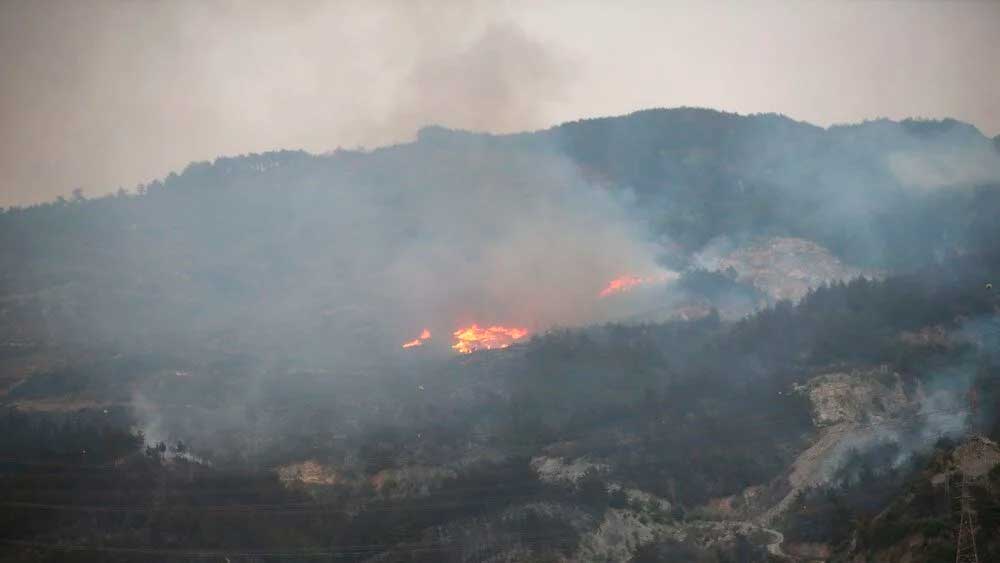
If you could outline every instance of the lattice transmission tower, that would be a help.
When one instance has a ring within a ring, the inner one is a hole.
[[[975,541],[976,524],[975,519],[975,513],[972,506],[972,496],[969,490],[968,483],[969,479],[964,473],[961,478],[960,492],[956,499],[956,507],[959,524],[956,536],[956,563],[979,563]]]
[[[961,481],[959,494],[955,500],[954,509],[957,513],[958,527],[956,535],[956,563],[979,563],[975,541],[976,525],[976,516],[973,506],[973,499],[969,488],[970,478],[960,467]],[[976,418],[978,414],[978,394],[974,384],[969,390],[967,397],[969,402],[970,418],[970,426],[966,437],[968,442],[973,448],[973,455],[982,454],[976,447],[982,445],[975,431]]]

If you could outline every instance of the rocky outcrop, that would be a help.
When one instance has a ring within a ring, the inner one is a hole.
[[[559,457],[537,456],[531,460],[530,465],[541,481],[552,484],[567,484],[574,485],[589,472],[607,473],[611,468],[606,464],[592,462],[586,458],[578,458],[567,461],[565,458]]]
[[[656,523],[642,517],[638,512],[631,510],[609,509],[599,526],[581,539],[574,561],[602,561],[625,562],[630,560],[637,549],[643,545],[671,532],[671,526]]]
[[[803,386],[796,387],[796,391],[804,393],[809,397],[812,407],[814,424],[818,427],[825,427],[841,423],[868,423],[889,418],[897,417],[913,406],[913,399],[906,395],[899,375],[881,367],[871,370],[857,370],[850,372],[838,372],[825,374],[815,377]]]
[[[704,251],[697,259],[701,266],[711,270],[724,271],[730,268],[735,271],[737,281],[750,284],[762,291],[773,301],[784,300],[798,301],[807,294],[809,290],[831,282],[848,280],[867,273],[843,263],[825,248],[809,240],[789,237],[776,237],[747,245],[727,253]]]
[[[788,474],[784,477],[789,487],[779,501],[759,514],[757,520],[766,526],[791,508],[799,493],[805,489],[825,484],[842,464],[847,453],[853,449],[862,450],[892,436],[882,436],[881,430],[897,429],[914,422],[910,415],[918,412],[920,395],[911,396],[906,393],[899,375],[881,366],[873,369],[821,374],[811,379],[804,385],[796,386],[795,391],[807,395],[811,404],[814,424],[818,429],[818,434],[812,445],[800,454],[793,463]]]

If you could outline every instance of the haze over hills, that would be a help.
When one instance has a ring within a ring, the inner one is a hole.
[[[108,340],[159,330],[189,335],[192,325],[214,330],[295,320],[278,331],[316,332],[323,323],[352,331],[370,325],[396,342],[432,324],[439,334],[472,322],[524,325],[533,330],[617,319],[617,311],[594,298],[612,278],[684,271],[719,259],[759,239],[802,238],[825,248],[840,264],[834,272],[910,270],[965,248],[990,219],[989,190],[976,190],[1000,179],[1000,157],[992,143],[971,126],[953,121],[881,121],[822,129],[775,115],[745,116],[694,109],[642,111],[625,117],[581,121],[530,134],[495,136],[425,128],[416,142],[362,153],[342,151],[326,155],[286,152],[221,158],[212,163],[196,163],[131,195],[67,202],[9,211],[3,217],[5,292],[39,302],[25,311],[33,339],[46,339],[45,330]]]
[[[0,382],[6,407],[3,482],[12,557],[52,543],[117,546],[112,558],[163,557],[257,552],[263,558],[339,555],[359,560],[629,561],[932,560],[947,548],[950,520],[932,476],[962,470],[954,446],[971,427],[996,440],[996,378],[1000,365],[995,284],[1000,282],[1000,142],[957,120],[882,120],[823,128],[771,114],[747,116],[680,107],[574,122],[531,133],[492,135],[426,126],[413,144],[316,155],[294,150],[219,158],[118,195],[89,199],[82,195],[0,214]],[[66,489],[109,491],[72,500],[103,515],[90,523],[47,505],[71,504],[46,492],[44,478],[16,461],[60,466]],[[977,473],[983,553],[1000,554],[994,511],[999,471]],[[235,532],[220,533],[208,519],[226,513]],[[920,489],[921,506],[897,498],[909,484]],[[138,509],[144,517],[118,519],[110,504]],[[979,410],[969,409],[969,389],[976,389]]]

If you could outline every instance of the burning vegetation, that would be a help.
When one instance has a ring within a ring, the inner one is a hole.
[[[481,328],[478,324],[473,324],[453,331],[454,342],[450,348],[462,354],[469,354],[475,351],[505,348],[527,336],[530,332],[524,328],[513,328],[496,325]],[[430,329],[424,329],[419,336],[402,344],[403,349],[422,347],[431,337]]]
[[[424,341],[428,340],[432,337],[429,329],[423,329],[419,337],[407,342],[402,344],[402,348],[406,349],[415,347],[419,347],[423,345]]]
[[[635,276],[624,276],[611,280],[608,285],[597,295],[602,298],[616,294],[630,291],[640,286],[664,283],[670,281],[671,277],[665,273],[659,275],[643,277]]]
[[[476,323],[467,327],[458,329],[452,333],[455,341],[451,348],[463,354],[469,354],[475,351],[502,348],[506,348],[513,343],[526,337],[530,332],[524,328],[510,328],[496,325],[481,329]]]
[[[529,335],[529,329],[496,325],[481,327],[475,323],[458,329],[452,333],[454,341],[450,348],[462,354],[470,354],[477,351],[505,348]],[[598,297],[603,298],[615,294],[628,292],[638,287],[659,284],[664,284],[676,279],[677,275],[669,272],[646,276],[622,276],[610,281],[603,290],[599,292]],[[431,337],[430,329],[424,329],[418,338],[413,339],[402,344],[402,348],[407,349],[423,346]]]

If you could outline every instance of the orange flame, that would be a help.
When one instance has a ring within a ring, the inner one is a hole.
[[[423,341],[427,340],[431,338],[431,334],[429,329],[424,328],[419,337],[403,344],[402,343],[402,348],[406,349],[414,347],[418,347],[423,345]]]
[[[670,276],[666,274],[660,274],[662,275],[644,277],[632,276],[623,276],[610,281],[606,287],[597,295],[602,298],[607,296],[632,290],[637,286],[665,282],[669,280]]]
[[[529,331],[523,328],[510,328],[499,326],[491,326],[487,328],[481,328],[476,324],[455,331],[453,335],[456,341],[451,348],[463,354],[468,354],[476,351],[502,348],[506,348],[516,341],[522,339],[528,335]]]

